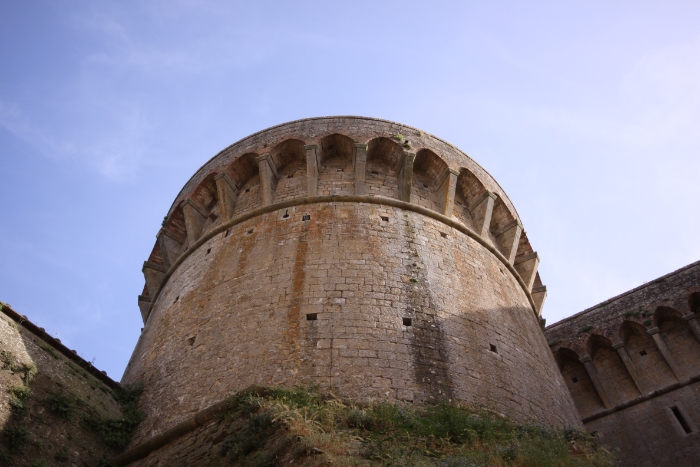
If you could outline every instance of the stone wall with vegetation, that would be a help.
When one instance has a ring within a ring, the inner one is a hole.
[[[90,364],[4,304],[0,304],[0,426],[0,467],[95,466],[110,466],[109,459],[121,451],[130,440],[134,428],[141,417],[137,407],[140,388],[124,388],[101,373]]]

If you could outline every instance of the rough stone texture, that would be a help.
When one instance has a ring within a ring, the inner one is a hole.
[[[2,355],[0,366],[0,430],[6,430],[11,427],[25,427],[29,433],[26,447],[20,452],[12,452],[6,436],[2,438],[1,452],[11,454],[18,463],[12,465],[30,465],[33,461],[46,460],[50,466],[65,464],[54,461],[53,456],[62,449],[66,449],[68,465],[97,466],[103,453],[113,457],[115,449],[109,447],[95,434],[81,429],[78,412],[83,413],[89,412],[112,418],[121,418],[121,411],[108,385],[85,370],[89,364],[78,358],[68,359],[40,336],[27,330],[26,321],[20,325],[0,311],[0,351]],[[72,420],[65,420],[52,414],[44,402],[51,394],[60,394],[77,402]],[[22,416],[13,411],[11,405],[12,396],[9,390],[12,386],[29,388],[31,395],[24,403],[28,413]],[[32,377],[25,381],[22,371],[13,370],[12,366],[24,368],[33,368]]]
[[[700,312],[700,261],[681,269],[552,325],[547,328],[545,333],[566,383],[587,429],[602,433],[604,441],[617,449],[624,464],[631,466],[700,466],[700,441],[696,425],[700,420],[698,393],[700,376],[700,335],[696,318]],[[673,410],[674,406],[687,426],[685,430]],[[587,370],[585,366],[589,358],[593,370]]]
[[[246,386],[316,384],[357,400],[377,399],[421,403],[443,397],[488,406],[515,419],[550,426],[581,426],[576,411],[549,351],[527,288],[508,260],[490,250],[501,251],[493,238],[502,225],[518,217],[499,185],[477,164],[447,143],[412,128],[388,122],[354,117],[335,117],[294,122],[263,131],[227,148],[199,170],[180,193],[163,227],[179,238],[193,237],[182,220],[181,200],[194,199],[209,215],[198,239],[186,240],[166,253],[175,258],[157,289],[144,291],[150,304],[144,329],[122,381],[146,383],[141,403],[147,415],[132,445],[142,442]],[[391,136],[400,133],[410,141],[415,155],[410,202],[442,215],[441,208],[455,205],[448,217],[469,228],[473,223],[468,207],[488,190],[497,194],[492,223],[487,223],[484,238],[467,229],[453,228],[438,217],[382,202],[320,202],[307,198],[307,158],[316,154],[303,146],[317,144],[318,162],[317,196],[354,196],[360,188],[366,196],[399,200],[398,174],[408,145]],[[223,225],[211,180],[219,172],[225,172],[240,191],[232,220]],[[271,200],[288,205],[251,211],[262,206],[258,162],[268,153],[278,177],[274,181],[264,165],[266,186],[274,187]],[[439,192],[452,168],[457,190]],[[518,246],[519,257],[533,252],[524,233]],[[161,243],[157,242],[149,261],[159,264]],[[356,168],[365,165],[364,183],[359,183]]]

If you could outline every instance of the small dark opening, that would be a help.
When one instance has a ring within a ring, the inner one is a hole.
[[[188,251],[189,247],[186,247],[184,251]]]
[[[690,427],[678,408],[674,406],[671,410],[683,429],[686,434],[688,434],[692,432],[691,428]]]
[[[425,188],[428,188],[428,185],[427,184],[423,184],[424,189]]]
[[[490,345],[490,349],[488,349],[492,352],[497,353],[497,349],[495,345],[491,344]]]
[[[402,318],[402,324],[405,326],[411,326],[412,324],[412,319],[410,318]]]
[[[448,234],[444,232],[440,232],[440,234],[443,238],[447,238],[448,236]]]
[[[252,229],[248,229],[246,233],[248,234],[246,235],[249,235],[253,233],[254,232],[254,228],[250,228]]]
[[[174,301],[173,303],[175,303],[179,301],[180,296],[177,296]]]
[[[293,174],[290,174],[286,177],[289,178],[293,178]]]
[[[250,188],[248,188],[245,190],[245,194],[246,193],[250,192]]]
[[[229,236],[231,232],[231,228],[230,228],[226,230],[225,237],[228,237]]]
[[[372,174],[377,175],[378,175],[378,171],[371,171]]]
[[[289,210],[286,210],[284,215],[282,217],[285,219],[290,217],[288,211]]]
[[[216,214],[212,213],[209,216],[209,218],[213,221],[217,221],[215,220],[219,217]]]
[[[578,381],[577,377],[573,377],[572,380],[573,383],[577,383]]]
[[[642,350],[640,353],[640,356],[644,356],[648,354],[647,353],[646,350]]]
[[[303,214],[302,221],[309,221],[311,219],[310,215],[306,214],[304,216]]]
[[[313,321],[317,320],[317,313],[308,313],[310,314],[306,314],[306,317],[307,321]]]
[[[211,248],[207,249],[206,255],[207,253],[208,255],[211,251]]]
[[[193,336],[193,337],[188,338],[188,342],[191,347],[194,344],[196,337],[197,336]]]
[[[385,216],[381,216],[382,221],[388,222],[389,221],[389,217]]]
[[[342,172],[345,170],[343,168],[339,168],[338,167],[337,172]]]

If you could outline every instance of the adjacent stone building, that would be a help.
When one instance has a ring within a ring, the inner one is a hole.
[[[547,327],[545,332],[554,356],[586,428],[601,434],[603,442],[615,448],[621,461],[627,466],[700,466],[700,445],[697,425],[700,421],[700,325],[697,320],[700,310],[700,262],[696,262]]]
[[[354,117],[333,117],[302,120],[280,125],[249,136],[220,152],[193,175],[177,196],[162,225],[151,255],[143,266],[146,284],[138,300],[145,326],[122,381],[145,383],[141,403],[146,414],[133,443],[140,444],[177,425],[236,391],[251,385],[316,385],[353,399],[422,402],[444,398],[487,406],[514,419],[554,427],[580,426],[581,422],[541,330],[540,312],[546,291],[536,271],[539,260],[506,193],[482,167],[449,143],[415,128],[382,120]]]

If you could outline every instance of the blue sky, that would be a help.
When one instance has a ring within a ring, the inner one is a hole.
[[[224,147],[253,132],[289,120],[322,115],[361,115],[396,120],[434,134],[462,149],[494,175],[512,199],[541,261],[540,271],[549,292],[544,315],[551,323],[700,258],[700,3],[660,1],[360,2],[38,1],[0,1],[0,298],[119,380],[142,326],[135,298],[143,288],[142,262],[147,258],[162,219],[180,188],[199,166]]]

